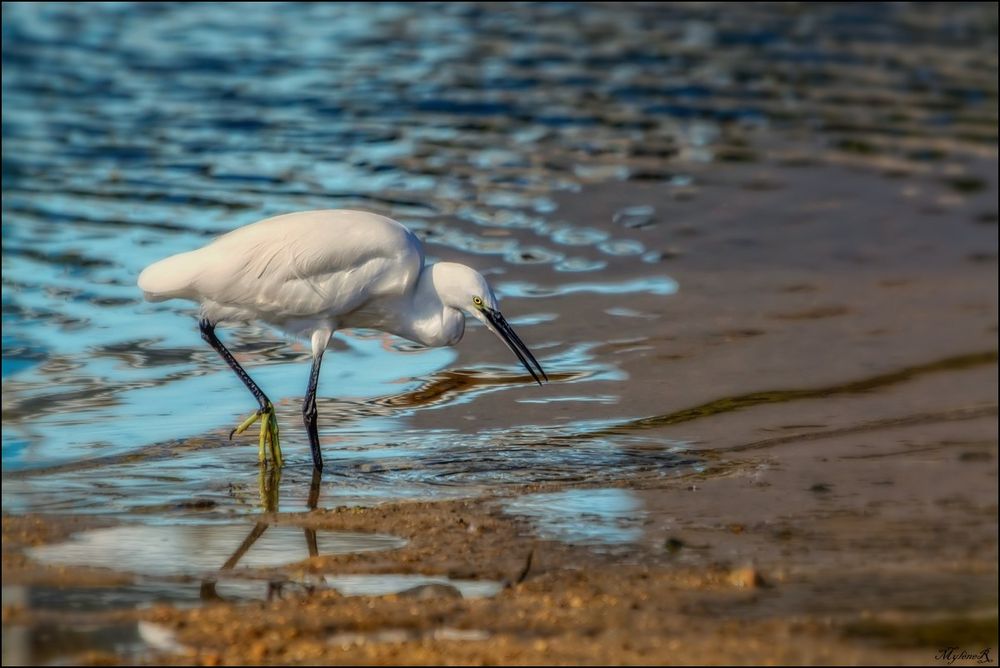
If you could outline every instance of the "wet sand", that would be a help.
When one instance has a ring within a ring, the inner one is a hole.
[[[571,341],[582,331],[627,377],[588,384],[587,395],[617,398],[583,406],[598,428],[572,430],[582,411],[568,382],[565,403],[534,403],[527,383],[474,404],[433,400],[482,380],[465,369],[493,358],[474,336],[461,343],[458,369],[399,401],[434,407],[411,415],[418,428],[450,423],[470,432],[521,423],[566,422],[568,435],[542,439],[525,447],[553,450],[597,438],[620,438],[629,473],[489,487],[465,499],[332,507],[321,498],[315,511],[264,513],[259,521],[308,529],[382,533],[407,539],[406,547],[380,552],[315,556],[290,567],[246,571],[274,584],[267,601],[207,600],[197,608],[170,605],[83,613],[4,603],[4,628],[150,622],[176,645],[171,651],[145,651],[139,658],[159,663],[564,664],[933,663],[946,646],[972,653],[997,646],[997,159],[968,157],[959,167],[985,183],[977,192],[958,192],[942,174],[898,174],[832,160],[802,168],[777,149],[756,164],[713,165],[684,188],[662,183],[614,183],[560,196],[559,215],[584,227],[607,228],[623,206],[652,205],[652,220],[623,234],[664,255],[655,265],[680,285],[676,294],[569,294],[531,297],[530,309],[565,314],[530,329],[535,341]],[[21,548],[57,541],[90,519],[4,515],[3,586],[112,587],[133,575],[40,564]],[[566,533],[517,500],[534,499],[537,508],[573,490],[624,490],[631,504],[609,522],[626,536],[609,542]],[[496,597],[463,598],[446,586],[375,597],[344,596],[320,583],[323,574],[414,573],[501,583]],[[643,459],[647,445],[626,438],[653,434],[680,443],[688,465],[671,467]],[[649,264],[633,256],[611,267],[622,282],[649,275]],[[128,661],[122,653],[95,649],[79,658],[91,663]],[[543,284],[544,272],[525,265],[516,278]],[[224,447],[221,430],[193,447]],[[296,406],[281,406],[281,420],[295,421]]]

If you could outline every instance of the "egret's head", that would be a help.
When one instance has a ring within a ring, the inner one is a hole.
[[[432,266],[434,286],[445,305],[458,309],[482,322],[486,327],[505,343],[539,384],[542,378],[548,380],[547,375],[530,351],[507,322],[499,310],[498,302],[491,288],[483,276],[472,268],[457,263],[438,263]]]

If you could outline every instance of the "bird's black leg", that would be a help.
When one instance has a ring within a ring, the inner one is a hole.
[[[259,458],[261,462],[265,462],[265,443],[270,446],[273,461],[275,465],[282,466],[282,461],[277,424],[273,404],[216,336],[214,324],[206,319],[202,319],[199,324],[202,338],[212,346],[226,362],[250,391],[258,402],[260,409],[230,433],[230,439],[235,434],[241,433],[259,419],[262,421],[259,450]]]
[[[303,419],[309,439],[315,470],[322,471],[323,467],[322,455],[318,438],[317,421],[318,412],[316,404],[316,394],[322,357],[322,353],[314,356],[307,393],[304,400],[302,408]]]
[[[215,325],[203,318],[199,324],[202,338],[214,348],[227,363],[253,395],[258,402],[262,411],[269,409],[272,403],[217,337],[215,333]]]

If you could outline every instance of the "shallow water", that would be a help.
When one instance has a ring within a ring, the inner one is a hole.
[[[531,520],[541,537],[554,539],[574,544],[609,545],[625,544],[637,541],[643,536],[643,520],[645,515],[640,498],[628,490],[612,488],[608,489],[588,489],[529,495],[518,497],[504,504],[504,510],[510,514],[527,517]]]
[[[981,344],[899,357],[846,328],[816,346],[854,345],[856,377],[817,381],[799,367],[763,388],[744,379],[788,357],[820,366],[823,351],[808,350],[811,324],[851,313],[816,286],[780,273],[816,264],[799,230],[845,202],[844,224],[816,236],[845,278],[872,265],[897,282],[900,267],[934,268],[916,249],[970,236],[968,232],[849,226],[869,210],[899,209],[897,189],[912,220],[975,202],[976,230],[996,230],[991,177],[962,172],[967,161],[996,158],[996,6],[831,5],[827,6],[531,4],[512,8],[474,4],[92,5],[19,3],[3,7],[3,511],[100,514],[148,526],[111,529],[112,544],[131,537],[149,550],[135,571],[170,562],[185,572],[224,561],[249,515],[401,499],[467,497],[522,483],[559,482],[599,485],[636,475],[664,477],[702,469],[704,451],[759,437],[671,430],[677,424],[760,405],[878,390],[850,383],[969,354],[996,363]],[[473,325],[460,347],[428,350],[373,332],[341,332],[324,362],[318,402],[326,475],[315,480],[299,410],[308,375],[308,347],[257,326],[229,329],[220,336],[277,405],[287,466],[278,476],[258,469],[253,432],[230,444],[224,436],[254,406],[249,394],[198,334],[193,304],[144,304],[134,280],[150,261],[204,244],[219,233],[283,211],[342,207],[371,209],[403,221],[424,240],[429,258],[468,262],[487,274],[512,321],[554,381],[537,389],[503,347]],[[513,498],[505,510],[528,517],[546,538],[605,547],[639,541],[645,509],[627,490],[609,488]],[[808,176],[822,163],[863,165],[893,186],[875,195],[858,187],[812,199],[798,191],[756,216],[720,215],[750,195],[782,188],[774,163]],[[734,322],[728,288],[675,269],[710,237],[724,250],[714,267],[736,288],[769,270],[763,289],[805,295],[798,311],[776,311],[760,295],[762,316]],[[648,383],[673,361],[692,357],[670,308],[682,294],[713,301],[699,345],[715,374],[659,396]],[[773,320],[790,332],[782,343],[725,358],[726,343],[770,337]],[[306,550],[301,529],[271,526],[264,538],[289,531],[281,548]],[[956,246],[971,262],[995,262],[995,239],[989,248]],[[180,552],[187,541],[209,544],[220,543],[200,561]],[[876,253],[888,246],[910,253],[898,267]],[[749,166],[735,182],[722,184],[721,168]],[[573,208],[562,207],[572,192],[591,198]],[[808,426],[798,414],[780,423]],[[766,166],[760,145],[774,149]]]
[[[357,553],[400,548],[407,541],[388,535],[306,530],[295,527],[282,526],[222,524],[185,524],[152,526],[138,525],[89,530],[76,535],[70,541],[31,548],[27,554],[42,563],[61,565],[86,564],[90,566],[158,576],[175,575],[201,575],[234,568],[275,568],[304,560],[312,556]],[[251,536],[252,542],[244,554],[239,550]]]
[[[100,623],[81,622],[66,624],[52,623],[28,627],[17,625],[5,626],[3,630],[3,665],[29,666],[34,665],[77,665],[80,656],[86,653],[97,651],[111,652],[127,660],[138,661],[152,658],[156,652],[175,652],[182,649],[173,639],[170,631],[148,622]]]
[[[321,582],[348,596],[379,596],[412,592],[408,595],[419,596],[421,591],[435,592],[452,590],[453,595],[459,595],[465,598],[493,597],[502,587],[500,583],[488,581],[452,579],[445,577],[432,577],[414,574],[381,574],[377,575],[322,575]]]

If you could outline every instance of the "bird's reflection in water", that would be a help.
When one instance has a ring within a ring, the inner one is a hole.
[[[266,513],[278,512],[279,498],[279,490],[281,478],[281,467],[275,466],[269,467],[261,463],[259,469],[259,491],[261,506]]]
[[[307,507],[310,512],[317,509],[320,492],[321,472],[313,468],[310,486],[310,492],[307,501]],[[311,528],[305,528],[304,531],[310,558],[318,556],[318,546],[316,530]]]
[[[267,513],[278,512],[281,474],[281,467],[265,466],[262,462],[259,473],[259,488],[262,508]],[[270,525],[265,521],[258,521],[240,545],[220,568],[220,572],[231,571],[265,532]],[[309,511],[315,510],[318,506],[322,473],[313,468],[307,505]],[[217,583],[213,578],[201,582],[200,597],[202,601],[225,601],[217,592],[216,587]],[[314,528],[303,528],[309,558],[319,556],[317,534]],[[287,581],[283,579],[268,581],[267,601],[280,596]],[[312,593],[314,586],[310,584],[304,584],[306,591]]]

